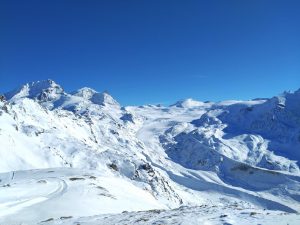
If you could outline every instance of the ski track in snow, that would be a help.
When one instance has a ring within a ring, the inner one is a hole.
[[[0,201],[0,217],[5,216],[16,213],[26,207],[29,207],[51,199],[57,198],[67,192],[68,185],[65,181],[59,178],[53,177],[50,177],[43,179],[43,183],[47,183],[38,187],[39,191],[44,190],[44,193],[39,193],[41,194],[28,197],[26,192],[22,195],[18,195],[18,200],[8,201]],[[37,180],[18,182],[15,183],[12,178],[8,184],[13,183],[14,186],[24,185],[25,187],[31,185],[36,184]],[[1,192],[5,193],[6,189],[0,189],[0,196],[4,196]],[[48,189],[49,186],[53,186],[54,183],[54,187],[49,190]],[[33,189],[29,194],[35,193]],[[16,192],[16,190],[9,190],[12,192]]]

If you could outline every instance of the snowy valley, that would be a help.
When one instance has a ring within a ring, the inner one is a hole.
[[[51,80],[46,80],[26,84],[15,90],[4,94],[5,100],[0,101],[0,224],[10,225],[29,224],[206,224],[300,224],[300,89],[294,93],[287,92],[272,98],[243,101],[201,102],[190,99],[179,101],[170,106],[152,105],[123,107],[107,92],[100,93],[90,88],[84,88],[68,93],[58,84]]]

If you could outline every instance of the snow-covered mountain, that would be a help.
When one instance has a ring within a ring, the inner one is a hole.
[[[247,101],[201,102],[190,99],[179,101],[169,107],[161,106],[131,106],[123,107],[110,95],[106,92],[101,93],[86,87],[67,94],[62,87],[51,80],[27,83],[16,90],[4,94],[6,100],[0,102],[0,224],[80,224],[109,224],[107,218],[111,218],[111,224],[146,223],[151,224],[160,221],[164,223],[207,224],[235,224],[260,222],[274,224],[277,217],[295,224],[300,222],[299,216],[293,213],[300,212],[300,90],[268,99],[259,99]],[[200,221],[194,218],[205,214],[205,210],[211,214]],[[123,211],[139,211],[152,210],[144,213],[126,213]],[[110,213],[121,213],[116,215]]]

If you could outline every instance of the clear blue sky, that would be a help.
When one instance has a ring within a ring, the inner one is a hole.
[[[89,86],[99,91],[107,90],[122,104],[171,103],[177,100],[190,97],[200,100],[249,99],[256,97],[269,97],[286,90],[295,90],[300,88],[300,0],[253,0],[249,1],[235,0],[221,1],[209,0],[177,0],[118,0],[57,0],[27,1],[0,0],[0,92],[6,92],[26,82],[51,78],[64,87],[68,92],[84,86]]]

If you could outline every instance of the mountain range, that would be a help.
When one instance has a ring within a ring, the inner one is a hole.
[[[101,92],[85,87],[68,94],[59,84],[51,80],[28,83],[3,95],[0,106],[0,224],[287,224],[300,224],[300,89],[294,92],[286,92],[271,98],[259,98],[247,101],[202,102],[191,99],[182,100],[170,105],[121,106],[108,92]]]

